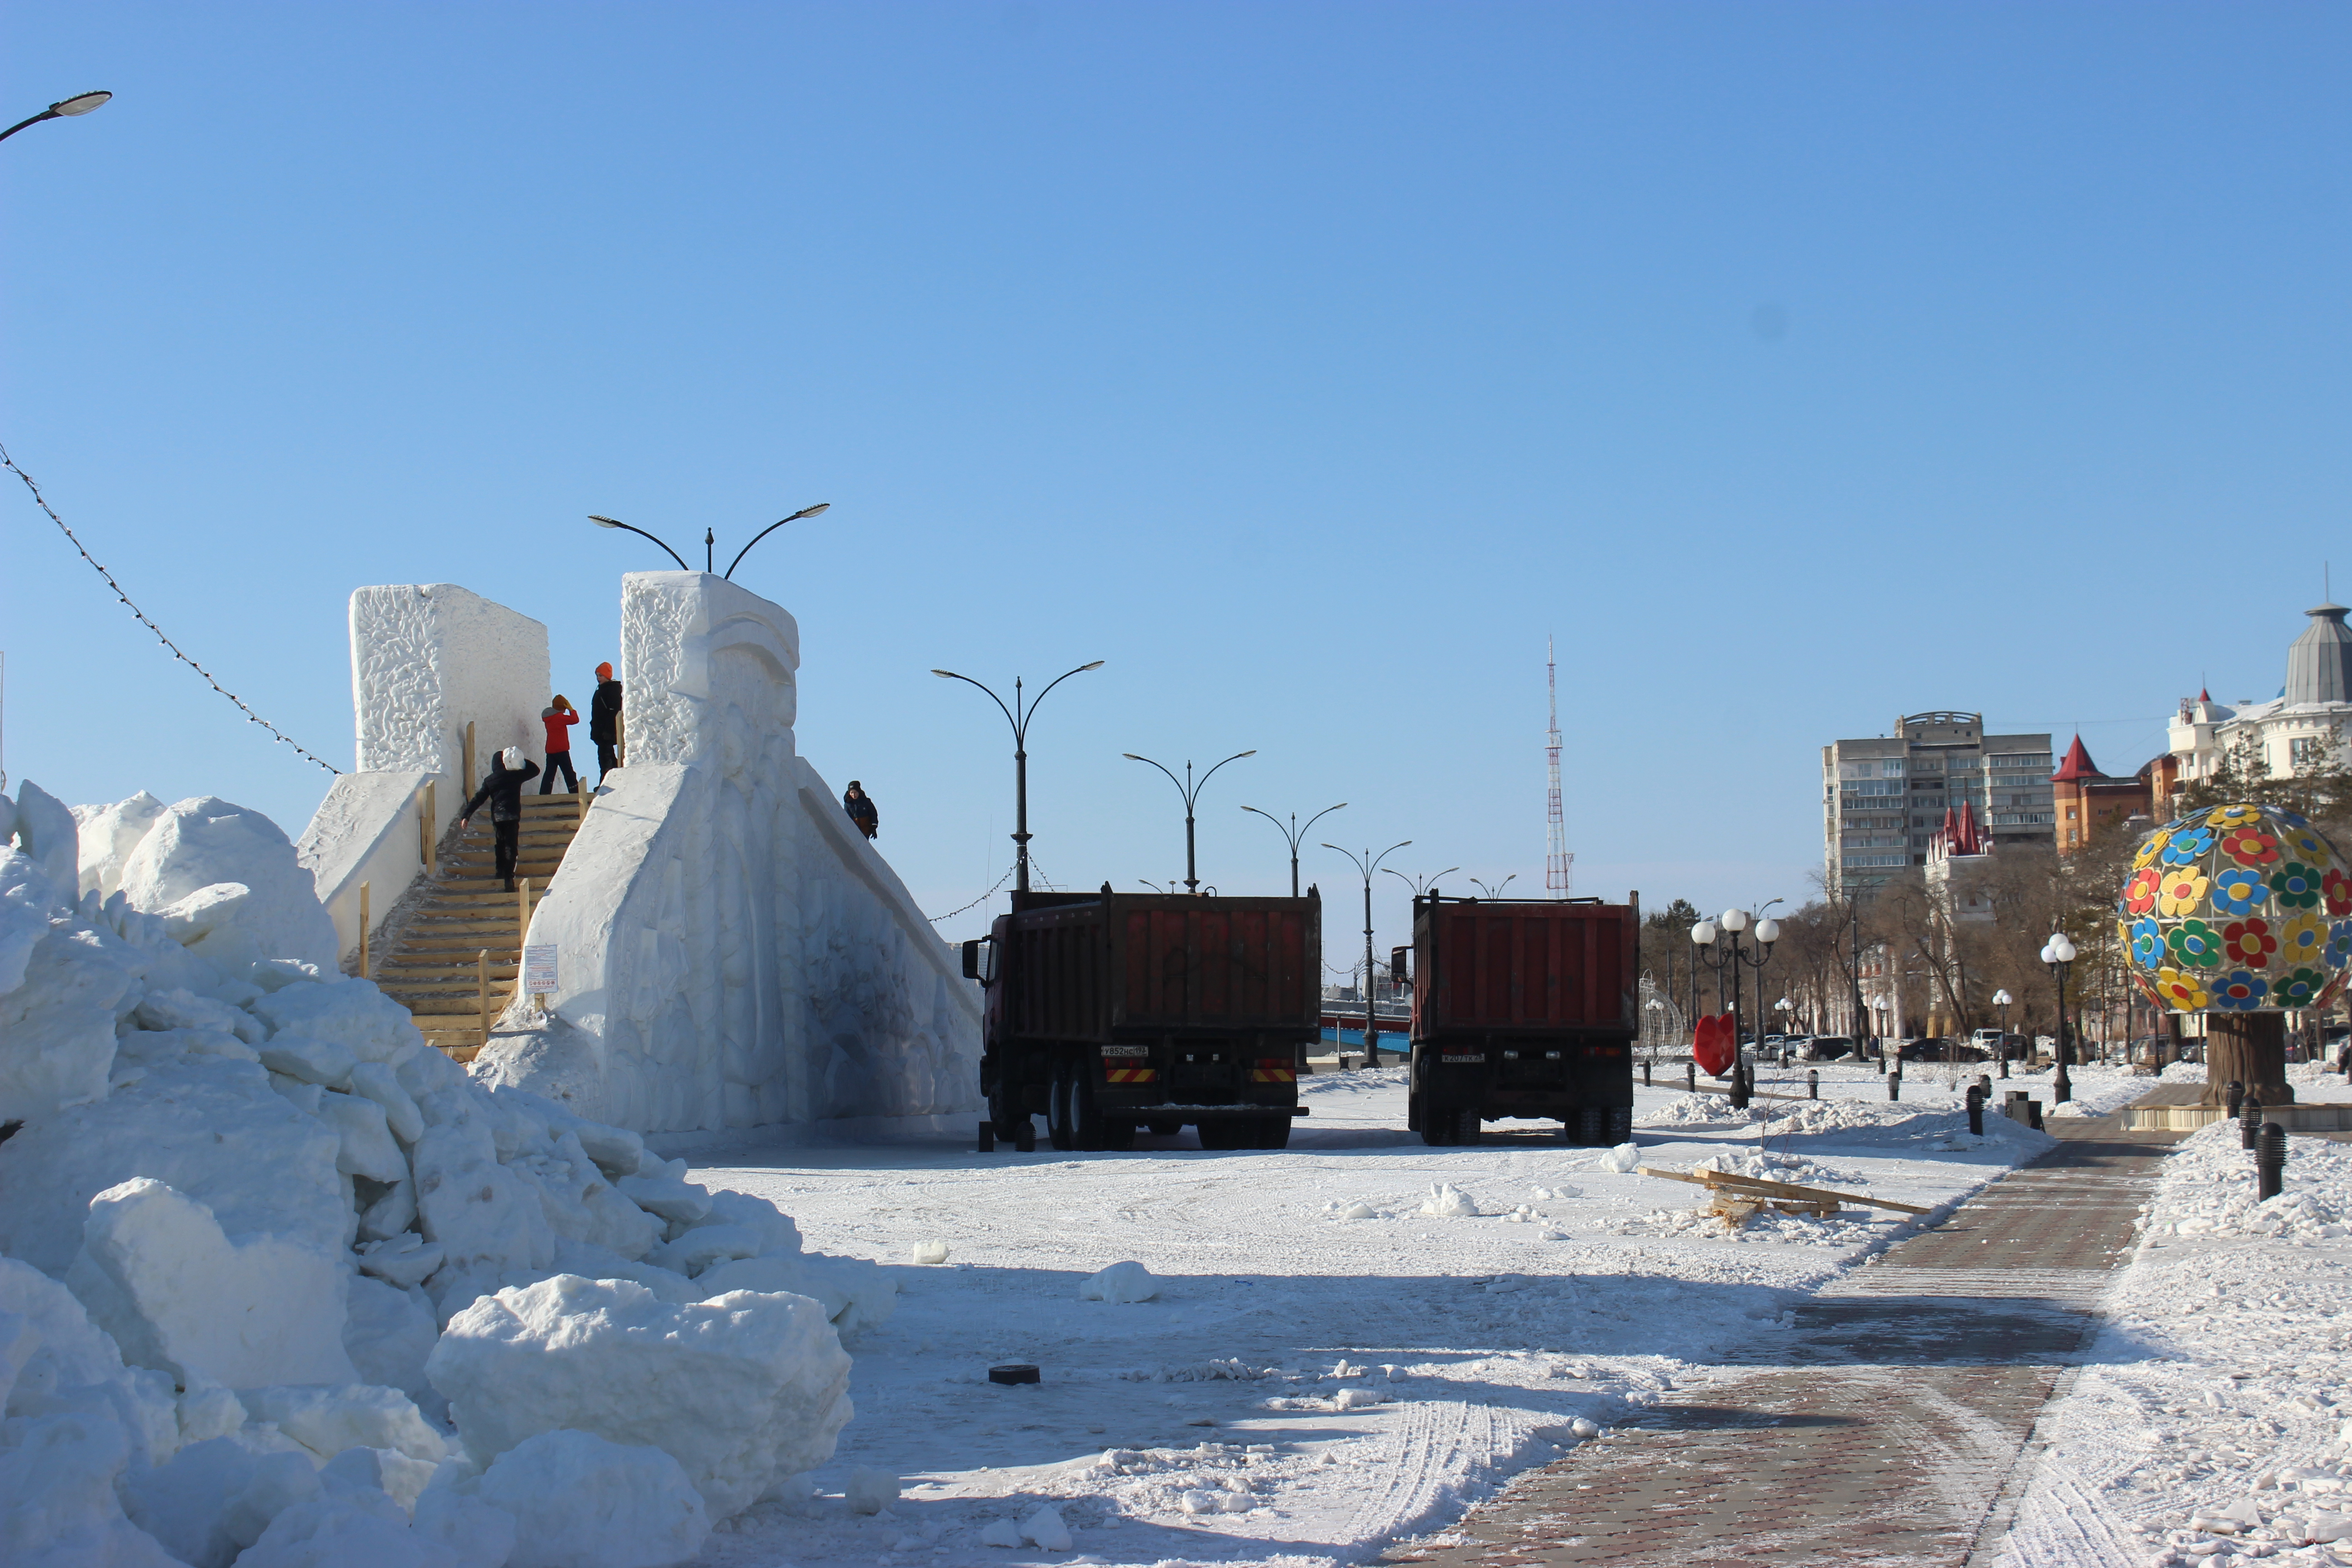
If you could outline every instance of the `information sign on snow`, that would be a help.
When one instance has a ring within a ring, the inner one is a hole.
[[[556,990],[558,967],[558,946],[552,943],[526,945],[523,950],[524,992],[529,993],[545,993]]]

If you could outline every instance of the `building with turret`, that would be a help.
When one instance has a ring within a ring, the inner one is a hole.
[[[2311,622],[2288,649],[2285,681],[2275,699],[2229,705],[2213,700],[2207,690],[2181,702],[2168,730],[2168,747],[2158,808],[2169,814],[2171,792],[2189,782],[2212,775],[2231,755],[2259,764],[2271,777],[2298,777],[2328,758],[2340,756],[2352,731],[2352,628],[2345,624],[2352,609],[2329,602],[2305,612]]]
[[[2130,777],[2112,777],[2100,773],[2078,733],[2052,777],[2057,849],[2061,855],[2072,855],[2096,838],[2108,837],[2130,825],[2130,831],[2140,832],[2152,826],[2161,760],[2150,762]]]

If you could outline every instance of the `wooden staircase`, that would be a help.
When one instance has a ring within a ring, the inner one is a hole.
[[[428,1042],[463,1063],[487,1044],[488,1026],[505,1009],[519,984],[522,944],[531,909],[543,898],[593,799],[585,794],[524,795],[515,891],[507,893],[495,873],[494,834],[486,809],[440,859],[424,897],[386,947],[373,976],[385,994],[407,1007]]]

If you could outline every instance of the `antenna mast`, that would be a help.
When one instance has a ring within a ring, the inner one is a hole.
[[[1557,709],[1556,663],[1551,637],[1547,638],[1547,671],[1549,719],[1547,743],[1548,770],[1547,892],[1565,900],[1571,892],[1573,855],[1567,848],[1562,800],[1560,767],[1561,738],[1558,724]]]

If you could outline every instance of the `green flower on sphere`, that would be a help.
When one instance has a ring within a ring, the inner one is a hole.
[[[2160,858],[2164,864],[2176,866],[2191,864],[2200,859],[2212,847],[2214,837],[2210,829],[2200,827],[2175,833],[2165,844]]]
[[[2246,867],[2232,866],[2218,871],[2213,877],[2210,898],[2218,911],[2236,915],[2248,914],[2267,901],[2270,891],[2260,872]]]
[[[2288,908],[2309,909],[2317,905],[2322,892],[2322,880],[2320,873],[2309,866],[2297,862],[2288,862],[2269,875],[2268,883],[2280,904]]]
[[[2155,969],[2163,962],[2165,944],[2158,924],[2153,918],[2137,920],[2128,926],[2130,951],[2134,961],[2143,968]],[[2346,925],[2352,928],[2352,921],[2347,921]]]
[[[2244,971],[2232,973],[2217,983],[2212,991],[2212,1001],[2215,1005],[2230,1010],[2247,1010],[2259,1007],[2263,1003],[2267,988],[2264,981]]]
[[[2212,968],[2220,963],[2222,952],[2221,934],[2205,921],[2189,918],[2167,933],[2166,941],[2176,965],[2182,968]]]
[[[2326,977],[2321,971],[2306,967],[2295,969],[2277,979],[2273,993],[2274,1001],[2283,1007],[2307,1007],[2326,984]]]

